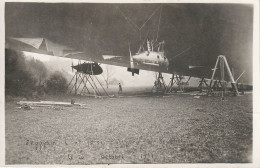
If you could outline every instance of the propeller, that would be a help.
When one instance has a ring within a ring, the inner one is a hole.
[[[204,66],[197,66],[189,65],[189,67],[188,65],[189,69],[200,68],[206,67]]]
[[[188,67],[189,69],[202,68],[207,68],[213,70],[211,71],[215,70],[215,68],[213,68],[206,66],[197,66],[189,65]],[[220,68],[216,68],[216,71],[218,69]]]
[[[134,64],[132,55],[131,52],[130,45],[129,43],[129,47],[130,61],[130,67],[133,68],[134,68]]]
[[[129,44],[129,48],[130,62],[130,68],[132,72],[132,76],[134,76],[134,64],[132,54],[131,55],[130,43],[127,44]]]

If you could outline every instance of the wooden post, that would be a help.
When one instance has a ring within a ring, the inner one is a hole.
[[[236,84],[236,83],[232,74],[230,68],[228,64],[225,56],[223,56],[223,58],[225,62],[227,71],[232,84],[234,85],[235,91],[238,96],[239,94]]]
[[[75,91],[74,95],[78,94],[77,93],[77,86],[78,76],[78,72],[76,72],[76,78],[75,87]]]
[[[221,78],[219,82],[220,82],[222,89],[222,101],[224,98],[225,89],[226,85],[226,82],[224,78],[225,78],[225,68],[227,71],[227,73],[231,82],[235,89],[236,95],[240,95],[239,94],[236,84],[236,81],[235,81],[232,73],[229,66],[225,56],[221,55],[219,55],[216,62],[214,70],[212,74],[212,75],[209,87],[208,94],[212,91],[212,86],[211,88],[212,82],[214,79],[218,64],[220,61],[220,70]]]
[[[174,74],[171,75],[173,76],[169,79],[171,79],[169,83],[167,88],[167,92],[171,92],[172,90],[172,89],[174,82],[173,83],[174,79]]]

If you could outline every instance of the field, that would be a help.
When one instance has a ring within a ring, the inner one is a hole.
[[[247,94],[243,96],[234,97],[228,96],[224,101],[220,101],[220,97],[214,96],[210,97],[204,96],[197,98],[189,94],[175,94],[173,95],[156,95],[144,97],[127,97],[103,98],[75,97],[76,102],[86,104],[86,107],[36,107],[31,110],[26,110],[18,109],[17,103],[18,99],[6,101],[5,107],[6,121],[6,164],[86,164],[139,163],[246,163],[251,162],[252,150],[252,94]],[[71,97],[67,96],[46,97],[47,100],[70,102]]]

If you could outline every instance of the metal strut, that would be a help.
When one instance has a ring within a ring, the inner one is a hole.
[[[205,84],[206,88],[210,87],[209,86],[207,82],[204,77],[202,78],[201,79],[199,82],[199,83],[198,87],[200,92],[202,92],[202,90]]]
[[[174,77],[174,74],[172,74],[172,78],[171,76],[170,81],[167,88],[167,93],[172,93],[173,91],[176,92],[178,91],[173,89],[175,88],[173,88],[175,83],[176,83],[176,81]]]
[[[167,90],[168,93],[172,93],[174,91],[176,94],[177,90],[178,89],[174,89],[174,85],[175,83],[178,87],[180,91],[185,92],[185,86],[189,84],[189,79],[190,81],[191,77],[190,75],[187,81],[183,81],[184,77],[180,75],[176,75],[172,74],[172,78],[169,79],[171,79],[168,85]]]
[[[167,91],[167,88],[161,72],[158,72],[158,76],[156,73],[156,79],[154,83],[154,85],[152,89],[152,92],[155,88],[156,92],[163,91],[163,92]]]

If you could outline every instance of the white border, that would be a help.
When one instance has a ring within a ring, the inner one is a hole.
[[[4,24],[4,4],[1,0],[0,3],[0,109],[1,107],[0,112],[0,166],[4,164],[5,158],[5,111],[4,113],[5,105],[5,94],[4,89],[5,77],[5,73],[4,48],[5,35]]]
[[[122,3],[237,3],[250,4],[254,5],[254,22],[253,29],[254,27],[253,36],[253,92],[253,110],[254,114],[253,119],[253,163],[247,164],[122,164],[100,165],[73,165],[73,167],[119,167],[117,168],[126,167],[130,168],[135,167],[168,167],[190,167],[194,168],[199,167],[215,167],[248,168],[246,167],[255,168],[260,168],[260,132],[259,128],[260,116],[260,106],[259,102],[260,98],[260,75],[259,62],[260,64],[259,55],[259,0],[194,0],[128,0],[124,1],[116,0],[75,0],[42,0],[38,1],[28,0],[20,0],[19,2],[37,2],[55,3],[59,2],[72,3]],[[0,105],[1,109],[0,118],[0,166],[11,167],[72,167],[65,165],[23,165],[5,166],[5,118],[4,107],[5,103],[4,84],[5,79],[4,77],[5,71],[4,62],[4,47],[5,39],[4,16],[4,2],[18,2],[17,0],[0,0],[0,24],[1,22],[0,31],[1,36],[0,45],[0,85]]]

